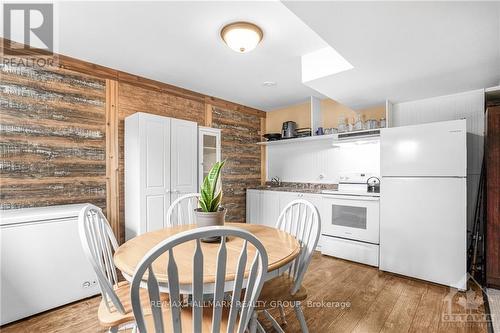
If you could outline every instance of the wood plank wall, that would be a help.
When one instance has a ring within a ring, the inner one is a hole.
[[[204,124],[205,112],[205,107],[204,102],[194,101],[183,97],[175,96],[167,92],[149,89],[137,86],[128,83],[118,82],[118,116],[119,166],[119,185],[120,183],[119,212],[120,220],[123,221],[125,217],[124,196],[124,122],[125,118],[137,112],[144,112],[169,117],[171,117],[198,122],[199,126]],[[124,227],[120,229],[120,238],[124,239],[125,235]]]
[[[160,82],[151,80],[62,55],[56,55],[57,65],[53,67],[12,69],[2,65],[0,84],[0,177],[2,189],[0,195],[0,209],[5,209],[85,202],[91,202],[105,209],[111,225],[119,241],[124,241],[124,118],[136,112],[144,112],[194,121],[201,125],[222,128],[222,156],[229,161],[223,175],[225,196],[224,203],[228,208],[227,222],[245,222],[245,188],[260,184],[262,148],[256,145],[266,114],[262,111]],[[48,57],[43,51],[21,50],[16,47],[20,57]],[[0,46],[5,41],[0,37]]]
[[[1,63],[0,68],[1,77],[0,84],[0,171],[2,187],[0,197],[0,209],[7,209],[87,202],[91,202],[103,208],[106,206],[105,115],[105,81],[91,76],[54,67],[16,67]]]
[[[224,192],[223,204],[227,209],[226,220],[233,222],[244,222],[246,219],[246,188],[257,186],[261,184],[261,147],[255,144],[260,140],[261,121],[258,115],[240,112],[221,107],[214,106],[212,109],[212,119],[213,127],[221,129],[222,147],[222,159],[226,159],[226,163],[222,172],[223,194]]]

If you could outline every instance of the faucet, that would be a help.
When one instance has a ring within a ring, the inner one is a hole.
[[[275,186],[279,186],[277,187],[281,186],[281,182],[280,178],[276,176],[277,177],[273,177],[271,181],[271,184]]]

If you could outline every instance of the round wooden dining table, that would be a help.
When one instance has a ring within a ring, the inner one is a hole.
[[[237,227],[248,231],[255,235],[262,243],[268,253],[268,269],[266,280],[276,277],[288,269],[292,262],[300,254],[300,246],[295,237],[288,233],[268,226],[254,224],[236,223],[226,223],[225,226]],[[114,262],[116,266],[122,273],[125,279],[131,281],[136,268],[146,253],[159,243],[169,237],[184,231],[195,229],[197,225],[191,224],[166,228],[159,230],[145,233],[127,241],[118,248],[114,255]],[[178,267],[181,292],[190,293],[192,282],[192,263],[196,242],[192,241],[174,247],[174,256]],[[216,275],[216,259],[220,243],[211,243],[201,242],[204,260],[203,278],[204,290],[213,289]],[[226,276],[226,291],[231,290],[233,281],[236,273],[237,263],[243,244],[243,239],[229,237],[226,241],[227,253]],[[168,290],[167,279],[167,254],[165,253],[153,262],[153,270],[160,285]],[[245,275],[248,276],[251,261],[255,254],[255,247],[248,245],[248,258]]]

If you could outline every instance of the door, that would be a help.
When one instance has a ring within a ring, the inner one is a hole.
[[[291,202],[294,200],[300,199],[303,197],[303,193],[289,192],[279,192],[279,212],[281,213],[286,206]]]
[[[319,217],[320,215],[320,220],[322,219],[322,215],[321,217],[322,211],[322,203],[323,201],[319,195],[316,195],[306,194],[301,198],[309,202],[315,206],[318,211]]]
[[[197,138],[198,132],[197,124],[194,122],[176,119],[171,119],[171,153],[170,157],[171,173],[171,185],[172,201],[185,194],[198,192],[197,179],[198,156],[197,154],[198,148],[197,146],[198,142]]]
[[[392,272],[463,289],[465,288],[466,275],[466,179],[444,178],[387,178],[383,177],[381,185],[382,193],[381,202],[380,245],[380,269]]]
[[[204,127],[200,127],[199,130],[198,140],[199,140],[198,146],[199,154],[199,178],[198,182],[200,186],[204,179],[214,164],[221,161],[221,141],[220,130],[218,129]]]
[[[275,227],[280,213],[279,206],[279,202],[280,196],[279,192],[271,191],[261,191],[262,200],[261,198],[262,205],[262,209],[261,224],[272,227]]]
[[[261,224],[261,191],[255,190],[247,190],[246,195],[246,219],[247,217],[246,223],[255,224]]]
[[[140,173],[141,180],[140,184],[143,192],[141,205],[144,209],[141,210],[141,222],[145,221],[145,230],[150,231],[163,228],[165,213],[170,204],[170,119],[160,116],[141,114],[139,122],[140,140],[140,156],[142,169]]]
[[[381,175],[398,177],[411,176],[466,176],[466,123],[464,119],[455,121],[439,122],[420,125],[409,126],[381,129]]]
[[[500,199],[500,105],[499,107],[490,107],[487,111],[487,128],[485,161],[486,179],[486,217],[486,279],[488,286],[495,288],[500,289],[500,262],[499,258],[500,250],[500,209],[499,205]]]
[[[379,199],[375,197],[363,197],[336,195],[323,195],[322,232],[323,235],[339,237],[353,240],[362,241],[374,244],[379,244]]]

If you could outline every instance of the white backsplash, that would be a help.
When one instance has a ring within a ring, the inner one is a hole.
[[[352,145],[339,147],[334,147],[331,140],[314,141],[289,144],[269,145],[267,148],[267,176],[268,180],[276,176],[286,182],[331,183],[338,183],[340,173],[351,172],[362,172],[380,174],[380,145],[378,141],[374,143],[364,144],[356,146]]]

